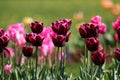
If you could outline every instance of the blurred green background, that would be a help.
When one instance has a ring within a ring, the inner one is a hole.
[[[98,15],[100,15],[102,18],[102,22],[104,22],[107,26],[107,33],[111,34],[115,33],[114,32],[111,27],[112,27],[112,22],[114,22],[119,15],[115,15],[111,14],[111,9],[105,9],[102,7],[101,6],[101,1],[103,0],[0,0],[0,27],[7,29],[9,25],[22,22],[24,17],[31,17],[33,20],[38,21],[43,21],[45,26],[47,27],[51,25],[51,23],[57,20],[57,19],[61,19],[66,18],[72,19],[73,23],[70,30],[72,33],[70,39],[70,40],[68,43],[71,52],[76,52],[74,51],[78,48],[83,48],[84,43],[80,36],[78,32],[78,24],[86,22],[89,22],[91,17]],[[73,73],[73,76],[75,73],[75,75],[79,73],[78,71],[79,69],[79,64],[74,64],[76,65],[69,65],[72,67],[67,68],[68,73]],[[77,20],[74,18],[74,14],[79,12],[81,12],[83,13],[83,17],[81,20]],[[114,4],[118,3],[120,1],[118,0],[112,0]],[[74,69],[72,68],[76,66],[76,69]],[[71,70],[73,71],[69,71],[69,69]],[[27,26],[26,28],[28,28]],[[69,66],[68,64],[67,66]],[[108,37],[109,39],[109,36]]]

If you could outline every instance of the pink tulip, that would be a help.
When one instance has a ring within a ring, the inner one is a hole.
[[[112,23],[113,29],[116,30],[120,27],[120,17],[118,17],[116,21]]]
[[[11,64],[6,64],[8,65],[5,65],[4,69],[6,73],[10,74],[11,72]]]
[[[118,39],[118,34],[116,34],[115,33],[114,38],[117,42],[120,42],[119,37]]]
[[[95,16],[91,18],[91,23],[96,24],[99,26],[99,34],[104,34],[106,31],[106,26],[103,22],[102,24],[102,18],[99,16]]]
[[[7,58],[8,56],[8,58],[13,56],[14,52],[12,48],[6,48],[4,51],[4,52],[6,56]]]
[[[50,34],[53,34],[53,32],[51,28],[49,26],[48,28],[44,28],[41,34],[43,37],[44,35],[44,39],[41,47],[39,47],[40,50],[45,57],[48,53],[51,53],[52,49],[53,51],[54,46],[51,39]]]
[[[101,23],[99,27],[99,33],[102,34],[106,33],[106,25],[103,23]]]
[[[99,16],[95,16],[91,18],[91,22],[97,24],[101,24],[102,18]]]
[[[9,36],[12,42],[16,45],[22,47],[26,42],[24,36],[24,35],[26,31],[24,27],[24,24],[22,23],[18,23],[16,24],[10,25],[8,30]]]

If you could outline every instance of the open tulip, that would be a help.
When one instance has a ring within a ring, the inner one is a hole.
[[[88,24],[84,24],[80,26],[79,31],[80,34],[82,38],[96,37],[98,37],[98,34],[99,30],[98,25],[93,24],[89,23],[90,24],[86,23]]]
[[[59,35],[66,35],[68,31],[69,30],[72,23],[72,21],[68,19],[64,19],[62,20],[57,20],[56,22],[52,23],[51,27],[53,31]]]
[[[29,27],[30,26],[33,33],[37,33],[38,34],[42,32],[44,26],[43,22],[38,22],[37,21],[30,23]]]

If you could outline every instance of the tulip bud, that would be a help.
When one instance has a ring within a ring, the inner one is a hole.
[[[91,54],[91,59],[95,65],[99,65],[100,66],[104,64],[105,60],[105,54],[104,53],[100,51],[97,51]]]
[[[117,60],[120,61],[120,48],[118,48],[114,50],[114,55]]]
[[[87,49],[91,51],[95,51],[98,50],[99,44],[99,39],[98,38],[90,37],[92,38],[87,38],[85,41]]]
[[[38,34],[42,32],[44,26],[43,22],[38,22],[37,21],[30,23],[29,27],[30,26],[33,33],[37,33]]]
[[[33,47],[31,46],[24,46],[22,49],[22,51],[24,55],[24,56],[29,57],[31,57],[33,53]]]

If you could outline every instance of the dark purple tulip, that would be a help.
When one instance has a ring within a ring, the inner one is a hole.
[[[92,38],[87,38],[85,41],[87,49],[91,51],[95,51],[98,50],[99,44],[99,39],[94,37],[90,37]]]
[[[27,34],[26,34],[25,38],[28,43],[30,43],[30,38],[34,37],[35,36],[37,35],[33,33],[29,33]]]
[[[9,41],[9,37],[8,34],[5,34],[1,36],[0,39],[0,46],[4,47],[2,48],[7,47]]]
[[[66,40],[66,36],[62,35],[58,35],[56,34],[51,36],[53,44],[55,45],[53,46],[59,47],[63,47],[65,44]]]
[[[4,35],[5,31],[5,30],[1,28],[0,31],[0,37]]]
[[[35,21],[35,22],[30,23],[30,26],[33,33],[37,33],[38,34],[42,32],[44,26],[43,22],[39,22]]]
[[[105,60],[105,54],[103,52],[99,51],[95,51],[95,52],[91,54],[91,58],[92,62],[96,65],[102,66],[104,64]]]
[[[31,57],[33,53],[33,47],[31,46],[24,46],[22,49],[22,51],[24,55],[24,56],[29,57]]]
[[[98,25],[97,25],[90,23],[89,24],[87,23],[82,25],[81,25],[79,29],[79,32],[82,38],[96,37],[98,37],[99,32],[99,28]]]
[[[71,32],[67,32],[66,37],[66,42],[68,42]]]
[[[72,21],[68,19],[64,19],[62,20],[57,20],[56,22],[52,23],[51,27],[53,31],[59,35],[66,35],[68,31],[69,30],[72,23]]]
[[[120,48],[118,48],[114,50],[114,55],[117,60],[120,61]]]
[[[44,39],[40,34],[30,33],[31,34],[26,34],[26,41],[30,43],[34,46],[41,46]]]

